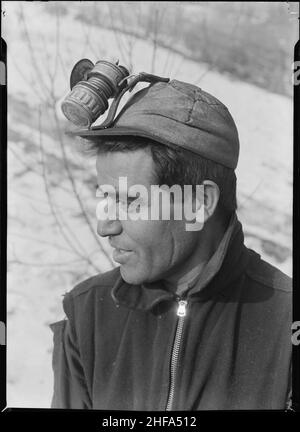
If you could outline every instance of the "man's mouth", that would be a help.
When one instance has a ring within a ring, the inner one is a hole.
[[[121,264],[124,264],[130,257],[133,252],[132,250],[127,250],[120,248],[115,248],[113,252],[113,259],[117,262]]]
[[[132,252],[133,251],[121,248],[115,247],[115,250],[117,250],[119,254],[120,253]]]

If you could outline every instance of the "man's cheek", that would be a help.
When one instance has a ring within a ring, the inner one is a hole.
[[[134,240],[136,244],[140,246],[144,249],[149,249],[157,247],[161,242],[164,238],[166,230],[168,223],[166,224],[162,223],[162,221],[153,221],[137,221],[133,223],[130,227],[130,231],[129,236]]]

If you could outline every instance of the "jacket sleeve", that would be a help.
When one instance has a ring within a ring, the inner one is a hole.
[[[75,409],[91,409],[91,403],[84,376],[84,373],[76,343],[75,334],[71,327],[70,321],[66,319],[52,324],[51,323],[50,327],[54,334],[53,339],[54,345],[52,361],[52,365],[54,374],[54,391],[51,404],[51,408]]]

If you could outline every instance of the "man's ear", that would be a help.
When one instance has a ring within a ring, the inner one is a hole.
[[[210,180],[206,180],[203,182],[204,188],[204,222],[206,222],[215,212],[219,199],[220,195],[220,191],[218,185],[212,181]]]

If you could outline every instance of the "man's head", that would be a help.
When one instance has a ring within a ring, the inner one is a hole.
[[[176,184],[180,186],[189,185],[204,185],[204,228],[200,231],[187,231],[186,226],[187,222],[185,218],[178,220],[174,220],[173,201],[170,206],[170,219],[149,220],[118,220],[104,220],[98,221],[98,235],[105,237],[109,237],[110,243],[115,249],[113,256],[115,260],[121,264],[121,274],[126,282],[135,283],[150,282],[157,279],[166,278],[175,272],[179,274],[184,270],[191,268],[197,264],[197,255],[201,260],[201,244],[204,240],[203,231],[213,229],[218,225],[223,231],[236,208],[236,178],[233,170],[180,149],[172,149],[147,139],[126,137],[122,139],[115,139],[92,144],[97,153],[97,174],[99,189],[108,184],[113,186],[118,192],[120,177],[127,178],[128,192],[133,185],[143,185],[151,195],[150,188],[154,185],[166,185],[170,187]],[[128,198],[128,206],[138,197],[133,193]],[[156,205],[152,202],[148,202],[150,216],[151,206]]]
[[[230,217],[236,211],[236,179],[234,171],[238,158],[239,147],[237,131],[233,120],[226,107],[214,97],[194,86],[174,80],[167,83],[158,83],[136,93],[124,107],[110,128],[104,129],[94,128],[76,133],[82,137],[88,139],[97,151],[97,171],[99,187],[110,184],[118,191],[120,177],[126,177],[129,188],[134,185],[142,185],[150,192],[151,186],[163,184],[169,186],[204,185],[204,197],[203,204],[204,228],[197,231],[186,230],[186,219],[176,220],[172,206],[169,221],[163,218],[143,220],[121,220],[117,217],[113,220],[102,220],[98,222],[98,233],[102,236],[108,236],[111,244],[115,249],[113,256],[121,265],[121,274],[126,281],[135,284],[168,278],[172,274],[187,271],[198,264],[199,260],[207,258],[214,251],[213,240],[220,232],[224,232]],[[197,204],[194,193],[192,193],[193,204]],[[130,204],[136,195],[128,198]],[[152,206],[152,202],[146,204]]]

